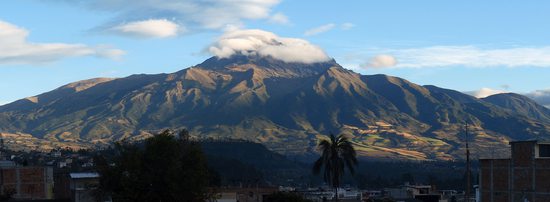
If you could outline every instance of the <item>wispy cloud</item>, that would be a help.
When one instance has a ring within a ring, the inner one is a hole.
[[[341,26],[341,29],[345,30],[349,30],[355,27],[355,24],[348,22],[347,23],[343,23]]]
[[[277,13],[270,17],[269,20],[270,22],[278,24],[289,24],[290,22],[287,16],[282,13],[278,12],[280,13]]]
[[[492,95],[504,93],[508,93],[508,91],[495,89],[487,88],[485,87],[478,90],[465,92],[465,93],[473,96],[477,98],[484,98]]]
[[[269,56],[287,62],[295,62],[310,63],[321,62],[330,60],[330,57],[320,48],[303,39],[291,38],[287,38],[278,36],[273,33],[261,30],[233,30],[225,33],[211,46],[207,49],[210,53],[220,58],[226,58],[236,54],[245,54],[243,55],[257,54],[263,56]]]
[[[167,19],[190,32],[206,30],[220,30],[229,25],[240,25],[247,20],[266,20],[277,23],[288,23],[288,19],[284,14],[280,13],[272,14],[270,9],[275,5],[279,4],[281,0],[194,0],[97,0],[93,1],[87,0],[76,0],[72,1],[65,1],[72,5],[76,5],[95,10],[105,11],[114,13],[116,17],[95,29],[102,31],[107,31],[124,24],[140,23],[150,19]],[[159,37],[159,32],[166,33],[166,30],[162,31],[153,31],[158,34],[141,34],[142,36]],[[151,33],[153,29],[164,29],[161,27],[152,28],[146,33]],[[58,0],[48,0],[51,1],[60,1]],[[176,32],[179,34],[183,32]]]
[[[544,107],[550,108],[550,88],[548,89],[542,90],[538,90],[528,93],[524,94],[527,96],[531,98],[540,104],[546,106]]]
[[[26,41],[29,34],[28,31],[15,25],[0,20],[0,65],[5,64],[32,64],[53,62],[68,57],[91,56],[106,58],[117,59],[126,53],[121,50],[112,48],[104,45],[92,47],[82,44],[49,43],[37,43]]]
[[[185,28],[181,27],[177,24],[171,21],[164,19],[159,19],[155,20],[149,20],[139,21],[123,24],[112,28],[112,31],[117,33],[121,35],[125,35],[139,37],[165,38],[169,37],[173,37],[181,33],[185,32]]]
[[[397,61],[394,56],[388,55],[378,55],[373,57],[364,65],[362,65],[363,67],[368,68],[380,68],[391,67],[397,65]]]
[[[539,104],[545,106],[545,107],[550,108],[550,87],[549,89],[539,90],[534,91],[527,93],[523,93],[523,95],[528,97],[532,99]],[[511,92],[506,89],[510,86],[506,85],[502,85],[504,86],[500,86],[504,89],[494,89],[485,87],[478,90],[463,92],[465,93],[473,96],[479,98],[484,98],[492,95],[504,93],[508,93]]]
[[[523,47],[501,48],[482,48],[474,46],[434,46],[430,47],[405,49],[391,49],[377,50],[383,53],[394,57],[400,62],[392,67],[399,68],[417,68],[440,67],[455,66],[478,67],[550,67],[550,46],[538,47]]]
[[[320,34],[331,30],[335,28],[337,24],[331,23],[328,24],[322,25],[318,27],[312,28],[308,30],[307,29],[304,33],[305,36],[311,36]]]
[[[312,36],[324,33],[330,31],[339,27],[342,30],[349,30],[356,26],[355,25],[355,24],[348,22],[347,22],[339,25],[334,23],[330,23],[326,24],[316,27],[309,29],[304,32],[304,36]]]

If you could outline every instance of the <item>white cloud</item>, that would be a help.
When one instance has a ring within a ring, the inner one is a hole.
[[[0,20],[0,64],[31,64],[53,62],[67,57],[90,56],[109,58],[115,59],[124,54],[124,51],[103,46],[92,47],[82,44],[47,43],[35,43],[27,41],[29,33],[28,31],[15,25]]]
[[[532,99],[538,103],[539,104],[544,106],[548,108],[550,108],[550,89],[547,89],[543,90],[538,90],[527,93],[522,94]],[[484,98],[492,95],[504,93],[509,93],[509,91],[507,90],[502,90],[487,88],[482,88],[480,89],[475,91],[471,91],[465,92],[465,93],[473,96],[479,98]]]
[[[287,16],[281,13],[277,13],[275,14],[269,18],[269,21],[273,23],[282,24],[289,24],[289,20]]]
[[[246,54],[244,55],[257,54],[263,56],[269,56],[287,62],[296,62],[311,63],[327,61],[331,59],[327,55],[320,47],[314,45],[303,39],[279,37],[273,33],[261,30],[234,30],[225,33],[211,46],[207,49],[210,53],[220,58],[226,58],[236,54]]]
[[[550,97],[550,89],[545,89],[547,90],[537,90],[527,94],[529,95],[529,96],[537,98],[535,97]]]
[[[529,97],[545,107],[550,108],[550,89],[547,89],[543,90],[538,90],[525,94],[528,98]]]
[[[96,56],[104,58],[108,58],[114,60],[119,60],[123,57],[122,56],[126,54],[125,50],[124,52],[123,50],[110,48],[109,46],[97,46],[95,49]]]
[[[484,87],[476,91],[472,91],[466,92],[466,93],[471,95],[477,98],[484,98],[492,95],[504,93],[508,93],[507,91],[495,89],[488,88]]]
[[[367,64],[362,66],[366,67],[364,68],[378,68],[391,67],[397,65],[397,61],[393,56],[387,55],[378,55],[376,56],[371,58]]]
[[[140,37],[145,37],[162,38],[173,37],[185,31],[185,29],[181,27],[177,24],[171,21],[164,19],[156,19],[154,20],[153,19],[149,20],[139,21],[123,24],[112,28],[112,32],[113,31],[119,34],[124,35]]]
[[[311,36],[320,34],[331,30],[336,27],[336,24],[332,23],[331,23],[320,26],[305,31],[304,34],[306,36]]]
[[[355,24],[347,22],[348,23],[344,23],[341,25],[341,29],[346,30],[353,29],[351,28],[355,27]]]
[[[341,30],[349,30],[356,26],[355,25],[355,24],[347,22],[339,25],[332,23],[327,24],[316,27],[309,29],[304,32],[304,36],[312,36],[327,32],[336,28],[339,26]]]
[[[228,25],[239,25],[248,20],[266,20],[279,23],[283,23],[289,20],[281,12],[271,16],[271,8],[280,3],[281,0],[97,0],[93,1],[87,0],[68,1],[73,5],[80,5],[90,9],[110,12],[114,13],[116,17],[109,22],[99,27],[98,30],[109,30],[122,24],[128,23],[141,22],[148,19],[168,19],[191,32],[206,30],[218,30],[222,29]],[[144,35],[149,36],[157,37],[157,34]],[[52,1],[60,1],[58,0],[49,0]]]
[[[399,60],[399,64],[394,67],[399,68],[414,68],[437,67],[455,66],[478,67],[550,67],[550,46],[538,47],[524,47],[502,48],[496,48],[490,49],[473,46],[434,46],[430,47],[407,49],[392,49],[378,50],[388,53]]]

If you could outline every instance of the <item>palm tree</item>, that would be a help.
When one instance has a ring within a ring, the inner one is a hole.
[[[331,185],[335,190],[335,198],[338,202],[338,193],[337,191],[340,184],[345,171],[346,166],[353,175],[355,170],[354,168],[358,162],[356,158],[356,153],[350,141],[346,137],[341,134],[336,137],[332,134],[330,134],[330,138],[321,140],[318,144],[318,149],[322,152],[321,156],[314,164],[313,169],[313,173],[317,175],[323,170],[324,181]]]

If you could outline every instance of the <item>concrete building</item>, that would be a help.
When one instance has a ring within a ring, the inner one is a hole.
[[[406,184],[398,188],[390,188],[384,189],[384,194],[388,197],[398,201],[404,201],[408,199],[417,199],[420,201],[447,201],[445,200],[441,200],[443,195],[438,192],[430,185],[412,185],[408,183],[404,183]]]
[[[54,195],[53,194],[53,167],[23,167],[17,166],[13,163],[8,163],[5,160],[0,167],[0,194],[4,194],[8,192],[13,192],[12,198],[17,199],[33,200],[40,199],[53,199]]]
[[[527,201],[532,202],[550,202],[550,142],[536,141],[517,141],[515,142],[510,142],[511,148],[511,158],[507,159],[480,159],[480,182],[479,189],[481,202],[512,202],[519,201],[523,202]]]
[[[98,173],[70,173],[70,183],[69,183],[71,195],[71,201],[76,202],[93,202],[97,201],[95,193],[99,186],[99,177],[100,177]]]

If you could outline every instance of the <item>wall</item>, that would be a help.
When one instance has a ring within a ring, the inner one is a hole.
[[[526,199],[531,202],[550,202],[550,158],[536,158],[536,148],[537,142],[529,141],[524,142],[516,142],[512,143],[512,159],[484,159],[480,160],[480,168],[481,172],[480,179],[480,193],[482,202],[495,202],[518,201],[523,201]]]
[[[0,183],[2,184],[0,188],[3,192],[11,189],[16,191],[16,194],[11,197],[18,199],[53,199],[53,169],[49,167],[11,167],[9,168],[4,168],[0,169],[0,173],[1,179]]]

